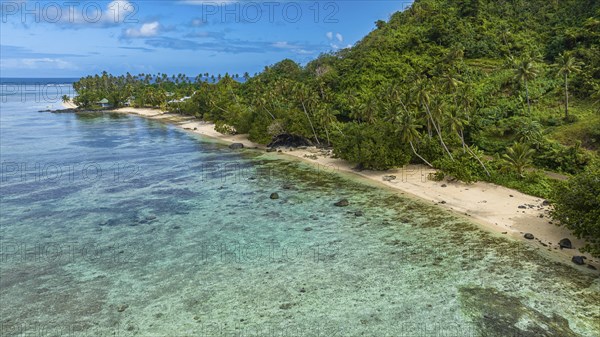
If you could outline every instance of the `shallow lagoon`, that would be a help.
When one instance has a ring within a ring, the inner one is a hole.
[[[197,138],[169,125],[130,116],[53,114],[36,113],[37,107],[8,102],[2,104],[1,125],[2,180],[0,234],[2,256],[0,282],[2,336],[32,333],[39,335],[204,336],[545,336],[600,336],[600,280],[594,275],[548,259],[519,243],[479,230],[477,226],[437,208],[335,173],[335,168],[318,168],[251,151],[235,152],[220,144]],[[350,207],[340,208],[332,205],[341,198],[349,198]],[[281,198],[271,201],[270,193],[277,192]]]

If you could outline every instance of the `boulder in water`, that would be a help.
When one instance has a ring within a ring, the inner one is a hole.
[[[334,205],[338,207],[345,207],[349,206],[349,201],[346,199],[341,199],[341,200],[335,203]]]
[[[234,143],[229,146],[230,149],[238,150],[239,149],[243,149],[244,147],[245,146],[241,143]]]

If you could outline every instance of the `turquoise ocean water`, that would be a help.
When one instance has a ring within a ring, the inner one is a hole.
[[[0,336],[596,336],[600,335],[600,282],[597,276],[545,258],[525,245],[479,230],[476,225],[425,204],[335,173],[335,168],[314,167],[250,150],[239,152],[165,124],[132,116],[105,114],[56,114],[36,112],[53,104],[17,94],[1,96],[0,143],[2,170],[0,204]],[[341,198],[348,198],[350,206],[342,209],[332,205]],[[277,192],[281,198],[271,201],[270,193]]]

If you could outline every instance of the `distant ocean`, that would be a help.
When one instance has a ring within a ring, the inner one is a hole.
[[[25,84],[72,84],[80,79],[78,78],[8,78],[0,78],[0,84],[10,84],[14,83]]]
[[[548,259],[521,243],[479,230],[475,225],[428,205],[335,173],[335,168],[319,169],[306,164],[283,160],[276,155],[248,150],[240,152],[161,122],[119,114],[57,114],[37,112],[50,105],[61,106],[34,92],[50,85],[72,92],[72,79],[3,79],[0,106],[0,336],[83,336],[518,336],[598,336],[600,281],[594,276]],[[344,208],[332,206],[343,197],[351,204]],[[281,197],[275,201],[268,196],[275,191]]]

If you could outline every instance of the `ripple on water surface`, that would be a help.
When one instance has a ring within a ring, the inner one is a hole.
[[[381,336],[449,335],[474,336],[599,336],[600,285],[596,276],[546,259],[522,244],[479,230],[476,226],[436,208],[323,170],[251,152],[232,152],[224,146],[202,142],[168,126],[131,117],[114,119],[107,117],[78,121],[124,145],[117,156],[139,166],[138,174],[128,179],[103,178],[92,181],[70,180],[56,186],[15,182],[2,197],[2,266],[0,315],[5,332],[43,328],[54,331],[107,332],[123,335],[229,335],[243,333],[252,336],[276,335]],[[86,146],[103,168],[112,163],[102,148],[67,134],[74,147]],[[332,206],[341,197],[349,199],[349,207]],[[278,192],[280,199],[270,200],[271,192]]]

